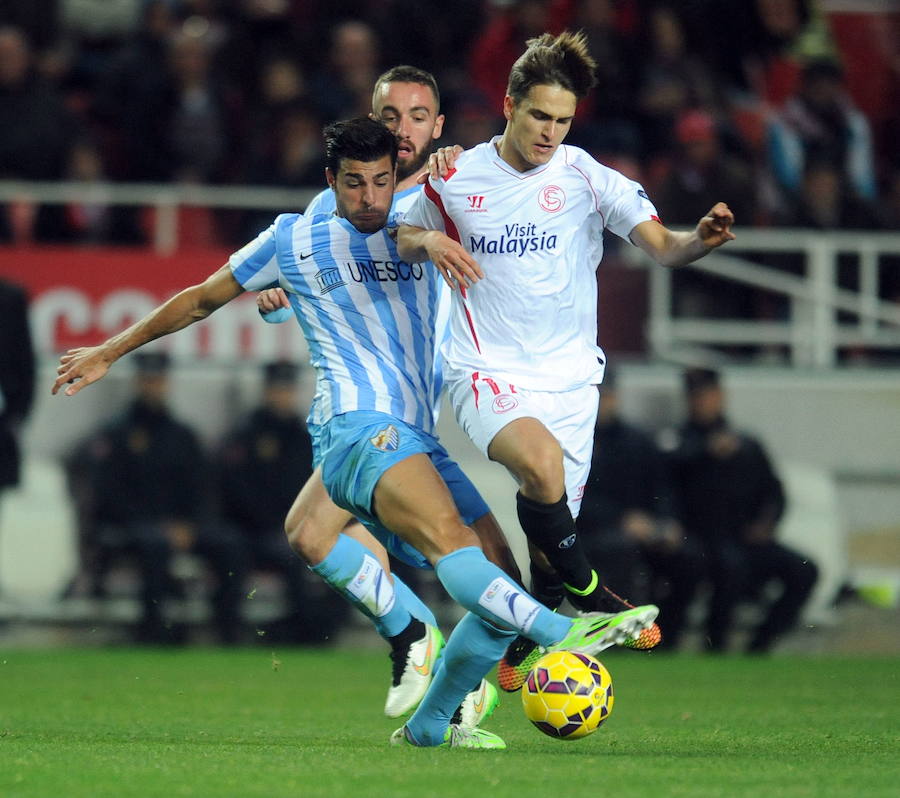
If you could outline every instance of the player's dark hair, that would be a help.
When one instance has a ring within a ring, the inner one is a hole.
[[[430,73],[417,67],[406,65],[398,65],[388,70],[378,77],[375,83],[373,91],[373,108],[374,106],[374,99],[380,91],[382,85],[389,83],[411,83],[425,86],[430,89],[435,100],[437,111],[440,111],[440,95],[437,82],[434,76]]]
[[[515,61],[510,73],[507,92],[516,103],[524,99],[534,85],[557,85],[575,94],[576,98],[581,99],[596,85],[596,62],[590,55],[586,37],[583,32],[565,31],[555,37],[549,33],[527,40],[527,50]]]
[[[324,130],[326,165],[336,175],[339,169],[341,160],[346,159],[367,162],[377,161],[386,155],[390,156],[392,167],[396,166],[398,155],[398,143],[396,138],[382,122],[365,117],[339,121],[328,125]]]

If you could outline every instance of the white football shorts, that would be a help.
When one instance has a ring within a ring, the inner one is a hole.
[[[590,468],[593,444],[593,433],[599,405],[599,392],[596,385],[588,385],[564,392],[534,391],[517,387],[483,372],[472,373],[463,378],[452,377],[445,372],[447,390],[458,424],[477,447],[487,456],[489,444],[501,429],[516,419],[528,417],[537,419],[554,435],[563,450],[566,490],[569,508],[574,518],[578,515]]]

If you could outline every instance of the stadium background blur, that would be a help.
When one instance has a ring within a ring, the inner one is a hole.
[[[58,352],[98,341],[213,269],[282,210],[301,209],[322,185],[321,127],[326,121],[369,112],[373,80],[387,66],[410,62],[437,75],[448,120],[441,143],[471,146],[503,129],[499,111],[508,69],[530,35],[582,27],[599,64],[599,86],[580,108],[569,140],[643,184],[668,224],[690,224],[717,199],[728,200],[738,217],[738,258],[710,258],[708,267],[662,276],[613,240],[600,274],[601,342],[617,367],[624,415],[660,436],[684,417],[678,377],[684,365],[714,366],[723,372],[732,420],[767,443],[788,486],[790,512],[782,533],[818,561],[823,577],[805,618],[814,627],[798,646],[899,651],[897,607],[900,590],[900,387],[897,301],[900,297],[900,3],[826,0],[742,0],[727,6],[707,0],[458,0],[454,4],[406,0],[6,0],[0,8],[0,276],[26,287],[37,367],[35,402],[21,431],[25,465],[21,486],[2,495],[0,523],[0,641],[66,641],[75,629],[119,617],[63,594],[78,574],[77,522],[62,474],[61,461],[84,435],[125,408],[132,374],[124,361],[102,384],[72,400],[49,397]],[[172,407],[211,447],[258,396],[258,365],[281,356],[304,362],[306,350],[298,330],[260,325],[250,297],[161,345],[174,358]],[[441,432],[516,541],[520,539],[506,475],[473,452],[446,412]],[[846,588],[881,607],[833,599]],[[301,403],[309,404],[311,375],[306,371]]]

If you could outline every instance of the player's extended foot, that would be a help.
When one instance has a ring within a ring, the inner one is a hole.
[[[497,677],[499,686],[505,691],[514,692],[520,689],[530,671],[541,656],[545,653],[543,648],[533,641],[523,636],[518,636],[511,642],[497,667]]]
[[[444,645],[444,639],[438,628],[425,624],[425,635],[405,648],[392,651],[390,655],[393,663],[392,685],[389,689],[384,710],[387,717],[399,717],[411,711],[419,704],[432,680],[435,664]]]
[[[568,634],[559,642],[547,648],[547,652],[569,650],[594,655],[616,644],[622,645],[629,641],[638,639],[642,632],[653,626],[659,609],[654,605],[642,605],[617,613],[587,613],[572,619],[572,625]]]
[[[492,714],[500,702],[498,691],[493,684],[483,679],[478,688],[467,694],[460,707],[458,723],[464,728],[473,729],[477,727]]]
[[[435,747],[444,748],[458,748],[474,750],[502,750],[507,748],[505,742],[497,735],[478,728],[468,729],[456,724],[450,724],[445,734],[443,742]],[[390,740],[391,745],[398,746],[423,747],[411,741],[404,726],[392,733]]]
[[[635,608],[635,606],[619,596],[607,586],[598,583],[595,589],[588,593],[573,590],[570,586],[566,585],[568,599],[576,608],[584,612],[599,612],[609,614],[616,614]],[[647,650],[655,647],[661,642],[662,636],[659,626],[655,622],[633,637],[624,639],[618,644],[624,647],[641,650]]]

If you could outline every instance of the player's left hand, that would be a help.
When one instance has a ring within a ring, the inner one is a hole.
[[[440,148],[429,156],[427,170],[420,175],[418,179],[418,183],[422,184],[429,178],[436,179],[440,177],[446,177],[453,169],[457,158],[465,150],[459,145],[453,145]]]
[[[734,222],[734,215],[725,202],[719,202],[701,219],[696,228],[696,233],[701,242],[710,249],[720,246],[726,242],[737,238],[730,229]]]
[[[72,396],[88,385],[103,378],[113,363],[103,345],[73,349],[69,350],[60,357],[60,364],[57,370],[58,376],[50,392],[55,396],[63,385],[70,384],[63,393],[67,396]]]

